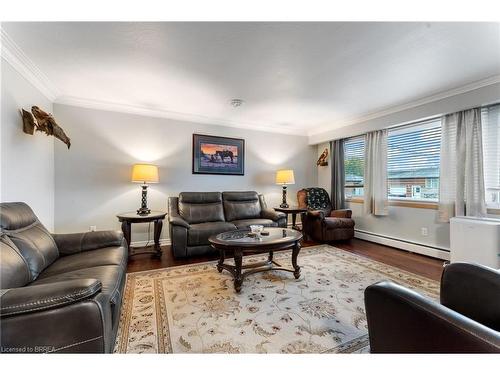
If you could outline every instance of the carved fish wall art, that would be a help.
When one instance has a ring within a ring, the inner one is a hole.
[[[33,135],[34,130],[46,133],[49,136],[53,136],[61,141],[66,144],[69,150],[71,145],[70,138],[66,135],[64,131],[56,122],[54,118],[51,114],[45,112],[38,107],[34,105],[31,109],[31,113],[23,109],[21,112],[23,120],[23,131],[27,134]]]

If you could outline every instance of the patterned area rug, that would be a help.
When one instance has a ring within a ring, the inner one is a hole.
[[[115,352],[120,353],[357,353],[368,352],[368,339],[363,296],[364,289],[370,284],[383,280],[392,280],[433,298],[438,298],[439,286],[437,282],[327,245],[302,248],[298,260],[301,270],[301,277],[296,281],[291,273],[280,271],[272,271],[250,275],[244,280],[241,294],[236,294],[233,288],[232,277],[228,272],[218,273],[215,266],[217,262],[211,262],[128,274]],[[291,251],[275,253],[274,259],[284,266],[291,267]],[[261,261],[268,256],[257,255],[244,258],[244,263]]]

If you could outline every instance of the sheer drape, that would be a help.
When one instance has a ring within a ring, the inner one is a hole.
[[[439,213],[439,220],[447,223],[452,216],[486,216],[486,207],[484,191],[484,183],[481,114],[480,108],[470,109],[444,116],[442,123],[440,170]]]
[[[343,209],[345,205],[345,183],[344,160],[344,141],[345,140],[341,139],[330,142],[331,165],[331,174],[332,178],[331,183],[331,198],[333,209]]]
[[[382,130],[374,131],[366,134],[365,139],[365,157],[364,180],[364,209],[365,213],[376,215],[388,215],[387,180],[387,129]]]

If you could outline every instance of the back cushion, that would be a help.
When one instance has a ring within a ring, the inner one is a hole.
[[[240,220],[245,219],[260,218],[261,214],[261,206],[257,192],[251,191],[244,192],[223,192],[224,211],[227,222],[228,221]]]
[[[31,281],[29,268],[27,263],[15,245],[7,236],[2,234],[0,238],[0,289],[16,288],[24,286]]]
[[[34,281],[42,271],[56,260],[59,256],[58,248],[49,232],[40,222],[29,206],[21,202],[3,203],[0,206],[0,226],[3,234],[8,237],[19,251],[28,266],[30,274],[30,281]]]
[[[205,222],[225,221],[222,203],[222,196],[220,192],[183,192],[179,194],[178,207],[180,216],[190,224],[195,224]]]

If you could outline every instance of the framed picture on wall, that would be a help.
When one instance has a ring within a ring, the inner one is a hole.
[[[244,175],[244,149],[245,143],[244,139],[232,138],[197,134],[193,134],[193,151],[192,174],[209,174],[232,175]]]

